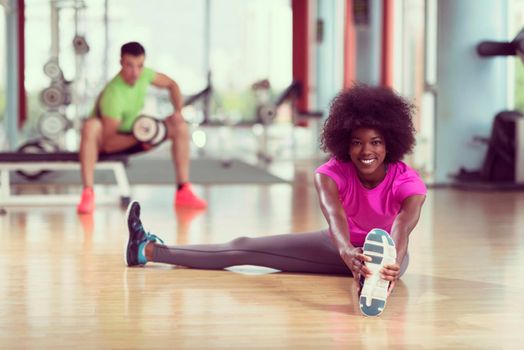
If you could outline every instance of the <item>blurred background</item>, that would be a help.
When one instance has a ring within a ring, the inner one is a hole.
[[[511,42],[524,26],[524,0],[193,0],[154,0],[147,2],[132,0],[3,0],[0,22],[0,151],[15,151],[26,142],[42,136],[40,123],[55,130],[53,136],[60,148],[75,151],[78,147],[78,131],[82,121],[90,112],[100,90],[119,70],[119,48],[127,41],[140,41],[147,50],[146,66],[175,78],[188,98],[212,86],[212,91],[188,107],[184,114],[193,127],[193,156],[217,156],[217,149],[227,147],[228,157],[257,160],[267,164],[294,156],[305,158],[319,157],[318,136],[323,120],[328,114],[329,102],[337,92],[356,81],[392,87],[416,104],[417,148],[406,161],[419,170],[428,183],[445,184],[462,169],[481,169],[490,145],[479,140],[489,138],[494,117],[500,110],[524,110],[524,67],[516,54],[503,57],[481,57],[475,50],[481,41]],[[146,104],[147,112],[160,117],[173,112],[167,95],[152,89]],[[297,92],[278,106],[276,114],[266,121],[258,112],[257,106],[278,100],[294,82],[298,84]],[[254,85],[262,80],[268,83],[262,97]],[[61,78],[52,78],[45,68],[60,70]],[[224,147],[224,139],[235,139]],[[67,122],[56,119],[56,113]]]

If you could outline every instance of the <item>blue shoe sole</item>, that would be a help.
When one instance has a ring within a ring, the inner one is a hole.
[[[379,229],[372,229],[367,236],[363,248],[363,254],[371,258],[372,262],[366,262],[366,266],[371,270],[372,274],[370,277],[366,278],[362,287],[361,294],[359,299],[360,309],[363,314],[367,316],[378,316],[383,312],[386,304],[389,281],[382,279],[379,272],[386,264],[396,263],[396,252],[394,242],[386,231]]]

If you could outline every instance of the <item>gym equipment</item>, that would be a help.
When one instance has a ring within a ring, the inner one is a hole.
[[[315,119],[319,122],[324,114],[320,111],[299,111],[296,107],[296,102],[302,93],[302,86],[300,82],[294,81],[285,89],[277,97],[274,101],[270,101],[269,93],[270,83],[266,79],[253,83],[252,90],[254,91],[257,102],[256,113],[256,123],[259,127],[253,130],[261,130],[257,133],[260,134],[259,149],[256,156],[265,163],[270,163],[273,159],[268,150],[268,127],[274,122],[277,115],[277,111],[280,106],[289,101],[292,109],[292,122],[294,126],[304,127],[308,125],[308,119]]]
[[[271,103],[270,100],[270,95],[269,91],[271,86],[269,81],[267,79],[263,79],[252,84],[252,89],[254,93],[256,102],[255,112],[256,118],[256,122],[265,125],[272,123],[276,117],[276,110],[278,106]]]
[[[167,127],[164,121],[150,116],[142,115],[137,118],[133,124],[132,130],[133,136],[139,141],[147,144],[154,147],[157,146],[167,139]]]
[[[184,102],[184,107],[188,106],[192,106],[199,105],[200,109],[202,113],[202,118],[198,118],[202,120],[195,120],[196,118],[191,118],[188,121],[194,124],[205,125],[212,125],[213,123],[210,118],[211,97],[213,93],[213,89],[211,81],[211,73],[209,72],[207,76],[207,83],[205,87],[200,91],[193,95],[187,97]]]
[[[261,123],[266,125],[272,123],[275,119],[277,114],[276,107],[271,105],[260,105],[256,107],[256,109],[257,121],[261,122]]]
[[[83,36],[77,35],[76,34],[73,40],[73,44],[74,50],[77,55],[84,55],[88,53],[90,49],[89,45],[88,45],[86,40]]]
[[[17,154],[25,154],[38,155],[49,154],[54,153],[59,151],[58,145],[49,139],[43,138],[39,139],[31,140],[21,145],[17,150]],[[22,176],[31,181],[35,181],[43,175],[49,173],[49,170],[39,169],[34,168],[29,170],[20,170],[16,172]]]
[[[475,183],[482,182],[500,187],[510,188],[523,181],[522,177],[523,173],[519,166],[522,166],[522,158],[524,155],[519,149],[519,141],[524,139],[524,133],[519,128],[523,129],[524,121],[524,115],[518,111],[504,111],[497,113],[494,119],[490,137],[475,137],[474,141],[484,144],[488,146],[487,152],[481,169],[471,171],[461,167],[460,172],[453,177],[461,183]],[[491,187],[486,185],[483,187]]]
[[[487,140],[488,146],[488,150],[482,167],[480,173],[482,179],[488,181],[503,182],[507,181],[511,182],[515,182],[517,174],[516,171],[516,151],[515,147],[517,139],[516,126],[519,121],[523,119],[524,115],[518,111],[502,111],[497,114],[494,119],[490,138]]]
[[[43,89],[40,94],[40,102],[46,108],[46,112],[42,114],[37,122],[36,128],[39,134],[48,139],[62,143],[66,140],[62,137],[67,130],[75,128],[81,124],[80,105],[85,99],[81,91],[86,85],[82,83],[82,72],[85,66],[84,57],[89,51],[89,46],[84,36],[79,34],[79,27],[80,17],[86,7],[85,0],[63,1],[53,1],[50,2],[51,8],[51,54],[49,60],[44,64],[43,68],[44,74],[51,79],[49,86]],[[70,9],[74,10],[74,20],[75,30],[72,42],[75,53],[76,68],[74,80],[76,84],[72,85],[73,81],[65,79],[64,74],[60,66],[60,15],[61,11]],[[75,96],[76,114],[73,118],[70,114],[71,109],[65,108],[73,102],[73,95]]]
[[[43,169],[48,169],[53,171],[70,170],[80,170],[79,154],[76,152],[67,152],[45,153],[38,154],[30,153],[4,152],[0,154],[0,205],[41,205],[64,204],[75,204],[79,199],[79,194],[57,194],[51,193],[39,195],[11,194],[10,176],[9,171],[23,171],[24,173],[40,171]],[[119,154],[101,154],[96,165],[96,170],[109,170],[113,171],[120,195],[119,201],[122,206],[126,206],[130,201],[130,187],[125,167],[128,161],[128,154],[117,153]],[[97,196],[97,203],[112,201],[114,199],[109,197]]]
[[[67,119],[65,115],[57,111],[52,111],[52,110],[42,114],[38,121],[37,125],[37,129],[40,134],[44,137],[50,139],[55,139],[64,134],[67,130],[73,126],[71,120]]]
[[[456,185],[460,186],[492,189],[496,188],[507,189],[519,188],[524,186],[524,115],[519,111],[501,111],[495,116],[490,137],[474,137],[475,141],[486,144],[488,149],[481,169],[473,171],[461,168],[458,173],[452,176],[456,181]],[[524,53],[524,27],[511,42],[483,41],[477,45],[477,53],[482,57],[512,56]]]
[[[61,106],[66,106],[71,104],[72,100],[71,87],[71,81],[67,81],[62,79],[63,80],[53,80],[50,85],[50,86],[41,91],[40,97],[41,103],[45,106],[49,108],[55,109]]]
[[[519,52],[524,55],[524,27],[516,36],[511,42],[484,41],[477,45],[477,52],[481,57],[502,56],[514,56]]]
[[[72,42],[75,53],[77,55],[83,56],[89,52],[90,48],[84,35],[79,34],[79,27],[80,23],[86,22],[80,18],[84,16],[84,11],[86,7],[84,1],[78,1],[74,6],[74,17],[75,31],[75,35]]]
[[[52,58],[44,65],[43,69],[44,73],[50,78],[55,81],[63,80],[63,73],[60,67],[59,68],[58,59],[56,58]]]
[[[184,106],[190,105],[196,102],[196,101],[207,97],[212,93],[212,89],[210,85],[209,85],[197,93],[188,97],[184,102]]]
[[[62,105],[65,105],[66,100],[65,95],[62,90],[57,86],[50,86],[41,91],[40,98],[43,105],[52,108],[56,108]]]

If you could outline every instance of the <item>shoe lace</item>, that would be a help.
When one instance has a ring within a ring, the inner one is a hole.
[[[146,232],[145,236],[148,241],[158,242],[156,241],[158,241],[163,244],[165,242],[162,239],[154,234],[149,233],[151,232]]]

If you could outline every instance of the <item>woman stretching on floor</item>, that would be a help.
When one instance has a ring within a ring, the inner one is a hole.
[[[255,265],[273,268],[286,272],[325,274],[345,274],[353,276],[360,284],[360,309],[365,315],[376,316],[384,310],[387,298],[395,286],[395,281],[401,277],[406,270],[409,262],[408,249],[409,235],[418,222],[426,193],[426,187],[416,172],[400,160],[411,151],[415,143],[412,119],[413,106],[388,88],[357,85],[352,88],[342,92],[333,100],[321,135],[322,149],[330,153],[331,159],[316,170],[315,183],[321,208],[329,228],[318,232],[287,234],[253,238],[241,237],[224,244],[210,244],[167,246],[156,236],[145,231],[140,220],[140,205],[136,202],[131,203],[128,209],[127,218],[129,233],[125,263],[130,266],[156,262],[201,269],[222,269],[236,265]]]

